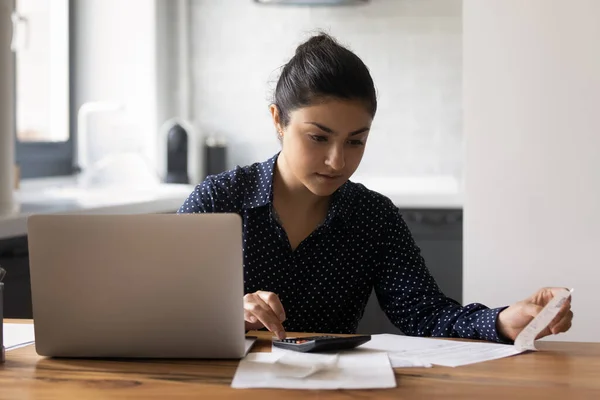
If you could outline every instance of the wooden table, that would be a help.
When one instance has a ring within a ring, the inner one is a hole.
[[[232,389],[230,385],[236,369],[237,361],[155,360],[143,362],[106,360],[81,360],[47,359],[37,355],[33,345],[7,352],[6,365],[0,365],[0,399],[178,399],[185,398],[204,399],[240,398],[249,399],[430,399],[560,399],[565,400],[600,399],[600,343],[539,342],[540,351],[457,368],[440,367],[395,369],[397,388],[381,390],[340,390],[336,391],[316,390]],[[270,351],[270,334],[263,332],[249,332],[259,338],[252,351]]]

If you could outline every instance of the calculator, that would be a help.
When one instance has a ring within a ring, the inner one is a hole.
[[[345,337],[335,336],[324,336],[294,337],[288,338],[281,340],[273,340],[273,346],[280,348],[302,352],[321,352],[343,350],[354,348],[359,346],[367,342],[371,339],[371,335],[358,335],[354,336]]]

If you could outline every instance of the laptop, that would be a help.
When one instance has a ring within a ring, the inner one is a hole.
[[[50,357],[121,358],[183,358],[234,359],[243,357],[246,353],[243,308],[243,271],[241,218],[236,214],[154,214],[150,215],[35,215],[28,218],[28,239],[36,352],[40,355]]]

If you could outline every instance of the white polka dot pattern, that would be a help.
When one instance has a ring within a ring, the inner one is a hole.
[[[508,342],[497,335],[496,324],[497,315],[503,308],[491,309],[476,303],[464,307],[441,292],[426,267],[423,259],[398,209],[388,198],[353,182],[347,182],[335,192],[326,220],[292,252],[285,233],[274,214],[271,187],[274,167],[278,154],[267,161],[209,177],[197,187],[181,207],[177,213],[231,212],[240,214],[243,222],[244,286],[246,293],[262,290],[278,294],[286,311],[287,319],[283,326],[289,331],[339,333],[355,333],[371,292],[375,288],[379,303],[391,321],[407,335],[457,337]]]

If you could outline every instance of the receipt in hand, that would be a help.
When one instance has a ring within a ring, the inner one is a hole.
[[[563,305],[571,295],[574,289],[569,290],[565,290],[555,295],[536,317],[522,330],[515,340],[514,345],[519,351],[533,350],[537,350],[534,344],[538,334],[547,327],[558,313]]]
[[[360,348],[387,352],[391,363],[393,367],[420,366],[437,365],[454,367],[482,362],[516,355],[529,350],[536,350],[534,343],[538,334],[549,325],[573,291],[564,290],[556,295],[524,329],[516,339],[514,345],[508,345],[497,343],[488,343],[465,341],[455,341],[439,339],[421,338],[385,334],[381,335],[373,335],[371,341],[365,344]]]

